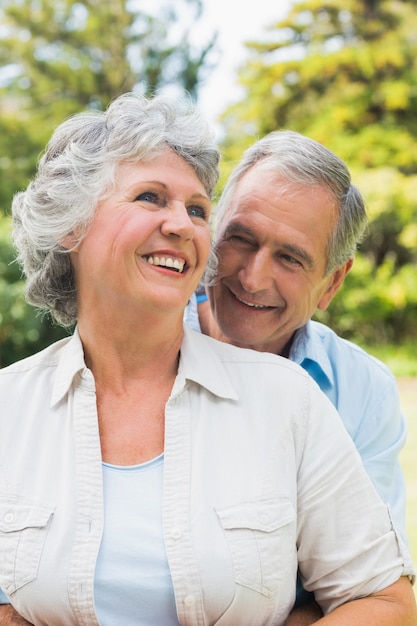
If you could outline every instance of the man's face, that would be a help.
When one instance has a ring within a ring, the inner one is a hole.
[[[326,277],[327,245],[337,217],[337,205],[335,199],[326,187],[296,184],[277,177],[273,171],[263,170],[258,165],[247,172],[239,183],[224,218],[220,223],[216,239],[219,267],[215,285],[209,288],[210,303],[220,329],[231,343],[244,347],[286,355],[295,331],[309,320],[317,308],[326,308],[350,267],[349,263]]]

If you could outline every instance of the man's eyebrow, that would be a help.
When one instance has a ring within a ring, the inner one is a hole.
[[[245,226],[238,222],[233,222],[235,223],[229,223],[225,229],[222,237],[227,236],[228,236],[232,234],[245,234],[251,237],[255,237],[255,232],[251,229],[246,226]]]
[[[314,260],[308,252],[303,248],[288,243],[286,244],[282,244],[279,249],[288,253],[292,256],[294,256],[303,261],[306,265],[308,269],[314,269],[315,264]],[[236,234],[242,234],[254,239],[257,238],[255,231],[239,222],[234,222],[227,225],[223,234],[222,237],[223,238]]]

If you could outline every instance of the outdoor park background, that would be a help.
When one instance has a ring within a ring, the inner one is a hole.
[[[260,36],[259,27],[241,49],[241,61],[235,75],[220,87],[211,77],[218,77],[228,58],[215,35],[227,21],[237,28],[243,12],[252,11],[246,18],[259,25],[258,4],[245,8],[240,1],[219,2],[218,22],[205,20],[206,9],[214,0],[76,0],[2,0],[0,7],[0,367],[36,351],[66,333],[25,305],[23,280],[16,264],[10,238],[10,205],[13,194],[27,185],[39,156],[54,127],[72,113],[89,108],[104,108],[113,97],[131,89],[148,94],[157,90],[186,91],[207,111],[207,102],[216,102],[216,126],[223,157],[219,190],[244,149],[256,139],[277,128],[292,128],[324,143],[348,163],[354,181],[366,196],[370,228],[342,290],[319,319],[388,363],[398,378],[402,404],[409,426],[409,437],[402,459],[408,486],[408,532],[415,563],[417,559],[417,273],[417,15],[415,0],[330,0],[278,1],[276,18],[268,11],[270,21]]]
[[[407,485],[407,532],[414,564],[417,564],[417,478],[416,465],[417,443],[417,377],[399,378],[399,387],[401,400],[403,409],[407,418],[409,429],[407,442],[401,456],[401,461],[405,476]],[[417,590],[414,586],[414,591],[417,598]]]

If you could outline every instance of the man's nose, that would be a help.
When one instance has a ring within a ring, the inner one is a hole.
[[[243,288],[250,293],[255,293],[267,289],[271,286],[273,280],[272,271],[272,261],[269,254],[265,251],[259,250],[249,255],[243,266],[239,271],[238,276]]]

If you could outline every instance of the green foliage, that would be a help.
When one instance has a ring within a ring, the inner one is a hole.
[[[251,135],[263,135],[276,128],[291,127],[328,145],[353,165],[372,167],[390,163],[393,156],[401,152],[402,167],[416,171],[416,157],[413,140],[417,130],[417,41],[416,37],[417,17],[414,1],[385,0],[375,3],[353,0],[340,4],[339,0],[323,2],[310,0],[295,3],[288,17],[270,30],[276,36],[270,44],[247,44],[252,55],[239,74],[240,81],[247,91],[247,97],[224,115],[225,126],[244,135],[251,129]],[[385,150],[372,150],[375,145],[384,146]],[[382,130],[390,135],[387,139],[380,136]]]
[[[0,315],[0,367],[4,366],[39,350],[46,345],[67,335],[67,331],[54,325],[46,317],[41,318],[33,308],[26,303],[24,295],[24,280],[21,275],[20,268],[14,260],[15,255],[11,239],[11,219],[0,215],[0,300],[1,304]]]
[[[134,90],[148,94],[167,87],[188,91],[192,96],[197,97],[199,81],[207,55],[214,45],[215,37],[200,46],[193,45],[189,36],[192,26],[201,16],[201,0],[180,0],[175,7],[167,0],[158,4],[158,11],[150,15],[140,10],[140,2],[123,0],[2,0],[0,11],[0,169],[1,178],[0,209],[7,212],[12,192],[25,186],[34,171],[38,157],[55,127],[71,114],[90,107],[102,109],[115,97],[124,92]],[[183,26],[179,26],[179,15]]]
[[[26,187],[35,170],[39,156],[55,127],[71,114],[88,108],[103,109],[115,97],[124,92],[133,90],[146,95],[165,88],[186,92],[197,99],[199,82],[206,67],[206,57],[215,44],[215,35],[207,42],[193,43],[192,28],[202,16],[202,0],[179,0],[175,4],[167,0],[155,3],[148,14],[142,10],[140,0],[3,0],[0,4],[0,314],[0,367],[40,349],[66,333],[24,302],[24,281],[16,264],[10,238],[10,207],[13,193]]]
[[[352,271],[348,276],[342,289],[336,296],[328,310],[317,314],[317,318],[335,328],[345,336],[360,342],[375,344],[387,343],[398,344],[408,339],[417,339],[417,270],[417,175],[406,176],[397,169],[389,167],[361,171],[355,174],[355,181],[363,192],[367,203],[370,222],[369,233],[361,246]]]
[[[343,336],[359,343],[374,344],[399,344],[407,339],[417,341],[417,330],[415,322],[417,318],[417,273],[412,265],[405,265],[397,271],[394,270],[394,264],[390,258],[375,270],[370,260],[363,255],[357,254],[354,269],[348,276],[342,289],[336,296],[327,310],[318,312],[315,317],[338,331]]]
[[[417,149],[417,16],[414,0],[347,0],[341,4],[338,0],[307,0],[294,3],[286,18],[270,27],[267,43],[251,42],[247,44],[249,59],[239,72],[239,81],[245,91],[242,101],[230,107],[223,115],[226,140],[224,144],[225,170],[229,172],[231,164],[240,158],[242,151],[257,138],[279,128],[290,128],[316,139],[336,152],[350,166],[354,182],[365,195],[370,221],[369,232],[360,249],[353,270],[327,311],[318,313],[317,317],[344,335],[363,343],[400,342],[417,337]]]

